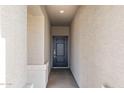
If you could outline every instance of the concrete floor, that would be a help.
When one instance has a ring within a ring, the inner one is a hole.
[[[68,69],[52,69],[49,77],[47,88],[78,88],[78,86],[70,70]]]

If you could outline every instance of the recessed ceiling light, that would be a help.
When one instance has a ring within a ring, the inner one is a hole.
[[[62,14],[63,12],[64,14],[64,10],[63,10],[58,11]]]

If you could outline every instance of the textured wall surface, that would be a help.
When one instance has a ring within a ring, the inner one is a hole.
[[[67,26],[52,26],[51,30],[51,34],[54,36],[58,35],[59,36],[68,36],[69,34],[69,27]]]
[[[2,34],[2,38],[4,38],[5,42],[5,63],[6,61],[5,68],[5,72],[2,73],[6,73],[5,76],[6,74],[5,82],[6,86],[4,87],[23,87],[27,81],[27,66],[26,68],[27,62],[27,7],[25,6],[0,6],[1,10],[0,13],[1,19],[1,23],[0,25]],[[3,69],[2,71],[4,71]]]
[[[44,85],[45,87],[48,81],[48,78],[51,67],[50,69],[50,24],[47,13],[46,12],[46,11],[44,6],[40,6],[42,11],[44,15],[44,21],[45,19],[44,24],[44,63],[46,67],[45,72],[45,78],[46,76],[45,81],[46,84]]]
[[[32,83],[35,85],[33,86],[38,88],[45,87],[46,87],[46,86],[48,79],[48,75],[50,71],[50,64],[49,66],[50,62],[50,27],[49,20],[46,13],[45,8],[44,6],[28,6],[28,62],[29,68],[32,67],[30,68],[32,69],[28,69],[28,82]],[[31,77],[34,76],[33,78]],[[44,68],[45,66],[45,70]],[[34,69],[35,68],[37,69]]]
[[[44,63],[50,62],[50,24],[47,13],[46,12],[45,7],[43,6],[41,6],[41,10],[42,10],[44,17],[44,21],[45,19],[44,24]]]
[[[2,29],[2,19],[1,21],[2,17],[2,14],[1,16],[2,11],[2,7],[0,6],[0,88],[3,88],[7,86],[1,84],[2,83],[6,83],[6,44],[5,33]]]
[[[50,58],[50,29],[49,31],[50,27],[50,26],[48,18],[46,13],[44,7],[38,6],[31,6],[29,7],[28,8],[28,64],[31,65],[35,65],[46,64],[44,63],[49,62]],[[35,9],[35,14],[33,10],[33,9]],[[36,13],[36,10],[40,10],[38,11]]]
[[[82,6],[78,11],[73,21],[71,28],[71,69],[80,87],[100,87],[103,85],[107,85],[110,87],[124,87],[124,38],[124,6]]]
[[[36,16],[34,15],[29,14],[29,11],[28,14],[28,64],[31,65],[37,65],[44,64],[44,19],[43,15]]]

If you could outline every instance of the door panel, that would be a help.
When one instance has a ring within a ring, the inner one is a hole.
[[[58,56],[64,56],[64,44],[60,44],[58,43],[56,48],[58,49],[56,51]]]
[[[68,37],[66,36],[54,36],[53,39],[53,67],[68,67]]]

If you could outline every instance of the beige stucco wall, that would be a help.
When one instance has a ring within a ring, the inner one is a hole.
[[[44,15],[44,21],[45,19],[44,24],[44,31],[45,29],[44,34],[44,60],[45,58],[44,62],[46,63],[50,61],[50,27],[51,29],[49,19],[44,6],[41,6],[41,9]]]
[[[51,32],[50,31],[51,27],[49,19],[47,13],[45,9],[45,6],[40,6],[42,11],[44,15],[44,63],[47,64],[48,62],[48,71],[47,78],[51,69],[50,62],[51,61],[50,56],[50,39],[51,37],[50,36]]]
[[[31,14],[28,10],[28,18],[27,16],[28,20],[28,43],[27,41],[28,45],[28,64],[31,65],[37,65],[44,64],[44,18],[43,14],[37,15]],[[42,12],[41,10],[40,12]]]
[[[47,14],[45,10],[45,6],[33,5],[32,6],[28,6],[28,81],[29,83],[33,83],[35,88],[45,88],[47,84],[48,80],[48,76],[50,71],[50,25],[49,20]]]
[[[71,69],[80,88],[81,87],[100,87],[103,85],[107,85],[111,87],[124,87],[124,60],[124,10],[124,6],[83,6],[81,7],[80,7],[73,21],[71,28]]]
[[[25,6],[0,6],[0,39],[3,41],[1,42],[0,43],[1,47],[2,53],[0,53],[2,56],[0,59],[2,59],[1,63],[0,61],[0,66],[3,66],[4,69],[0,69],[1,70],[0,77],[3,77],[4,81],[3,79],[2,81],[3,85],[1,84],[0,85],[1,86],[6,85],[3,87],[24,87],[27,81],[27,66],[26,68],[27,62],[27,7]],[[3,47],[3,51],[2,49]]]
[[[51,35],[54,36],[69,36],[69,26],[52,26],[51,31]]]
[[[45,62],[49,62],[50,58],[50,33],[49,28],[50,30],[49,20],[47,16],[46,12],[44,8],[44,6],[30,6],[33,7],[27,10],[29,10],[28,13],[28,64],[31,65],[41,65],[47,63]],[[35,9],[35,13],[34,11]]]

